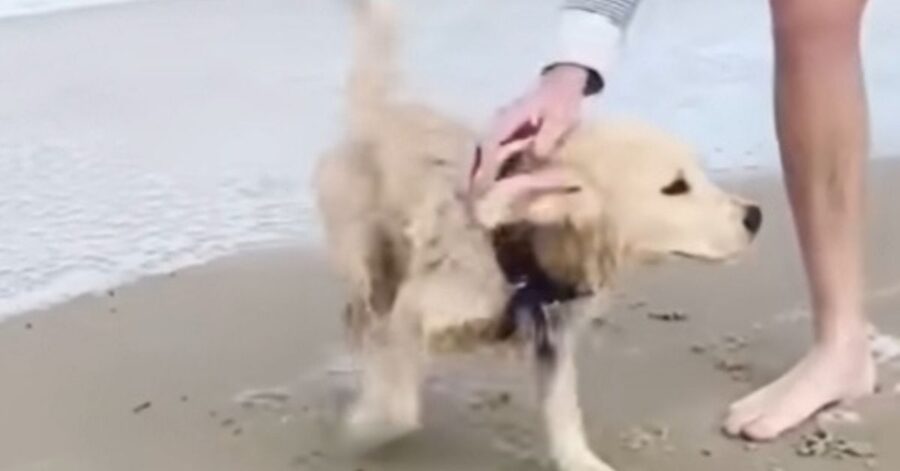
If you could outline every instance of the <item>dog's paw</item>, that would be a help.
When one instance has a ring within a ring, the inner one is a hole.
[[[556,458],[557,467],[559,471],[616,471],[590,452],[580,452],[582,453],[571,454],[564,456],[560,456]]]
[[[342,437],[342,444],[345,452],[356,455],[368,453],[400,439],[412,433],[420,428],[419,419],[403,417],[397,414],[392,415],[380,409],[358,405],[352,409],[344,422]]]

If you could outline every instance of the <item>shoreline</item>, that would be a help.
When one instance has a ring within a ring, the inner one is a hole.
[[[115,7],[151,1],[151,0],[57,0],[56,2],[52,1],[38,2],[20,2],[26,5],[16,7],[12,5],[0,8],[0,25],[7,21],[14,21],[27,18],[59,16],[82,11],[103,8]]]
[[[124,273],[98,280],[87,273],[68,279],[62,278],[53,280],[49,286],[6,299],[0,299],[0,323],[34,312],[50,309],[85,296],[95,296],[109,290],[131,285],[149,279],[166,276],[170,273],[194,268],[235,258],[282,250],[315,250],[322,247],[323,240],[319,227],[297,229],[297,237],[282,236],[263,240],[239,242],[224,252],[197,257],[193,255],[186,254],[178,258],[157,262],[151,267],[141,267],[140,273]],[[739,185],[777,179],[777,170],[754,166],[709,172],[712,179],[726,184]]]
[[[57,279],[49,286],[7,299],[0,299],[0,324],[34,312],[44,311],[81,298],[95,296],[111,289],[115,289],[178,272],[243,257],[248,257],[280,250],[316,250],[322,247],[323,240],[319,228],[311,223],[312,227],[298,228],[295,236],[272,237],[265,240],[238,242],[234,246],[220,253],[212,253],[204,256],[188,255],[160,262],[151,267],[141,267],[139,273],[129,273],[93,280],[89,273],[84,276],[76,276],[73,280]],[[768,195],[764,198],[772,202],[783,198],[781,170],[758,166],[709,171],[711,179],[734,188],[770,187],[769,192],[776,195]],[[888,157],[871,161],[869,173],[872,186],[872,200],[878,200],[889,186],[883,182],[890,179],[887,175],[900,175],[900,158]]]

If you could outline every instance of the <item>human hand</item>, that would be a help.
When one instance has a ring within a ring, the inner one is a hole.
[[[537,87],[499,112],[487,137],[483,140],[476,156],[471,175],[470,189],[475,195],[483,193],[493,186],[514,185],[523,195],[533,188],[548,192],[552,184],[539,178],[518,178],[514,177],[496,182],[504,163],[525,150],[536,158],[545,158],[552,154],[579,120],[581,104],[588,79],[588,71],[580,66],[570,65],[558,65],[544,74]]]

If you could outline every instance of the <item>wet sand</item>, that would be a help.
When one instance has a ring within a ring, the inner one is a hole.
[[[541,430],[525,366],[508,359],[479,358],[442,363],[427,384],[425,430],[365,460],[349,461],[333,454],[328,441],[330,427],[353,388],[353,367],[343,350],[340,323],[341,291],[316,247],[287,247],[246,254],[140,282],[43,311],[20,316],[0,324],[0,403],[4,412],[0,424],[0,471],[232,470],[477,470],[545,470]],[[809,341],[802,274],[779,182],[770,177],[735,179],[727,184],[763,201],[767,221],[759,244],[743,262],[732,266],[709,267],[683,263],[645,270],[624,284],[604,324],[592,329],[581,353],[582,393],[592,445],[619,470],[817,470],[898,469],[900,449],[893,445],[900,430],[900,395],[894,392],[900,376],[892,335],[900,336],[900,257],[898,211],[893,186],[900,176],[900,166],[889,163],[873,165],[869,308],[882,333],[878,345],[882,355],[882,393],[857,405],[860,424],[828,424],[835,436],[869,443],[876,457],[857,447],[860,457],[828,447],[805,447],[829,456],[801,457],[796,450],[811,424],[773,444],[753,447],[721,437],[717,427],[727,403],[775,377],[802,353]]]

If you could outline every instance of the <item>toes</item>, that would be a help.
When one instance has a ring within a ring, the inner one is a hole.
[[[796,397],[789,397],[778,404],[774,404],[770,411],[743,428],[742,435],[746,439],[754,441],[768,441],[773,440],[785,432],[797,426],[830,404],[820,398],[807,398],[803,401],[798,401]]]
[[[783,421],[771,416],[764,416],[744,427],[741,431],[740,436],[745,439],[750,441],[761,442],[771,441],[775,439],[788,428]]]
[[[723,431],[728,435],[732,437],[739,437],[743,435],[743,429],[761,417],[761,412],[759,407],[745,407],[747,408],[739,409],[735,408],[730,412],[723,425]]]
[[[730,406],[727,417],[723,425],[723,429],[726,434],[733,437],[738,437],[742,435],[744,427],[757,420],[762,416],[766,404],[771,392],[773,385],[762,388],[734,403]]]

